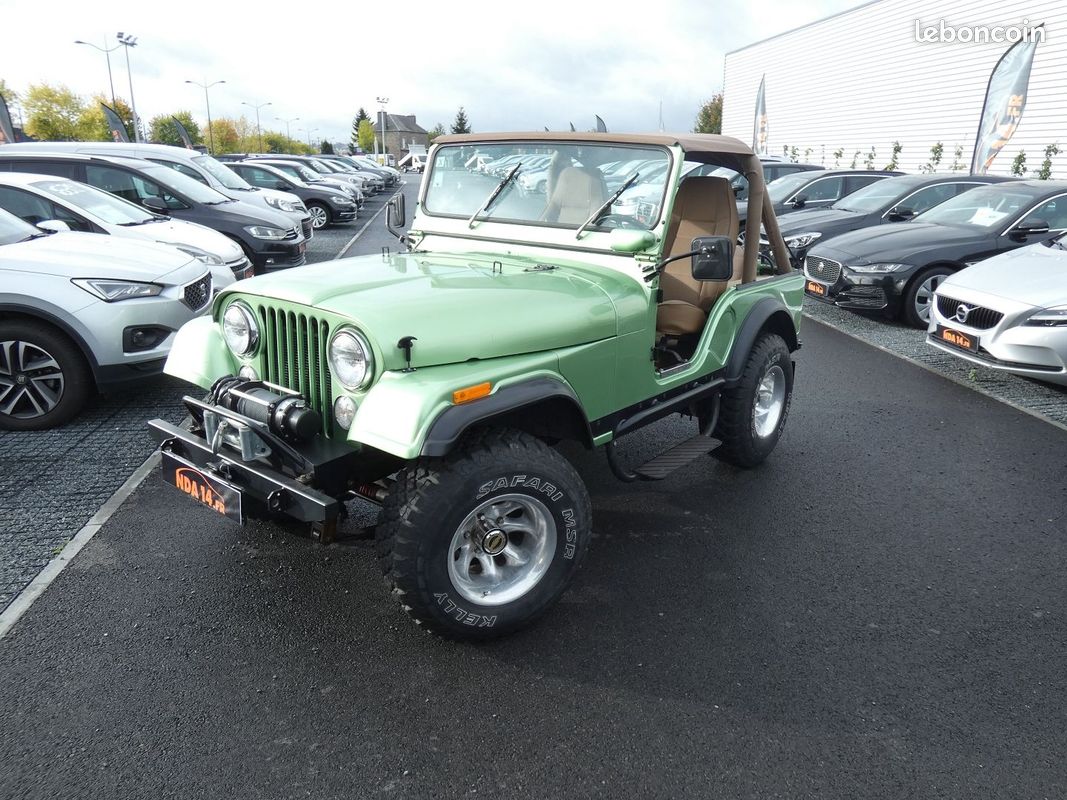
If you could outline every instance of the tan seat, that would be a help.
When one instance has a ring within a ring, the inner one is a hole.
[[[736,200],[728,180],[717,175],[686,178],[680,185],[665,238],[663,258],[689,253],[693,238],[701,236],[725,236],[736,242],[739,228]],[[668,265],[659,279],[662,299],[657,311],[657,331],[661,334],[676,336],[698,333],[703,329],[709,310],[730,284],[739,280],[742,274],[743,250],[739,246],[735,249],[733,274],[730,281],[697,281],[692,276],[690,259],[681,259]]]
[[[572,166],[564,168],[557,178],[543,217],[546,221],[578,225],[590,217],[607,199],[608,195],[604,179],[598,170]]]

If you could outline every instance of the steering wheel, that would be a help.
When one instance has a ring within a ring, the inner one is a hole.
[[[624,228],[643,229],[643,226],[639,225],[632,217],[626,215],[614,214],[608,214],[596,221],[597,226],[601,226],[611,228]]]

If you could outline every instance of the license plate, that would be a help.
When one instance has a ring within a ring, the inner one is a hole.
[[[972,352],[978,352],[978,340],[974,337],[968,334],[943,326],[938,325],[936,331],[936,338],[941,341],[954,347]]]
[[[825,297],[827,294],[827,287],[815,281],[808,280],[806,283],[806,291],[810,294],[821,297]]]
[[[212,510],[238,522],[242,521],[241,504],[242,498],[240,490],[171,453],[162,452],[162,468],[164,479],[189,497]]]

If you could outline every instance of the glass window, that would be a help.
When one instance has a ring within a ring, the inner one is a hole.
[[[1061,230],[1067,228],[1067,195],[1063,195],[1042,204],[1027,215],[1028,220],[1040,220],[1048,223],[1050,230]]]
[[[809,202],[814,201],[827,201],[836,200],[841,197],[843,186],[843,179],[840,177],[830,177],[813,181],[812,183],[801,189],[800,194],[806,195]]]
[[[773,203],[781,203],[791,197],[800,189],[812,180],[810,175],[806,173],[795,173],[795,174],[784,176],[772,181],[767,184],[767,191]]]
[[[209,185],[207,180],[198,171],[193,168],[181,163],[169,161],[162,161],[155,159],[148,159],[154,162],[170,168],[205,185]]]
[[[210,174],[226,188],[237,190],[244,190],[249,188],[248,183],[218,160],[208,155],[200,155],[192,159],[198,166]]]
[[[42,232],[26,223],[16,216],[0,209],[0,245],[9,244],[27,239]]]
[[[132,203],[142,206],[144,200],[151,197],[161,199],[169,209],[178,209],[187,208],[186,204],[170,193],[164,190],[162,186],[137,174],[114,168],[94,165],[86,165],[86,175],[88,183]]]
[[[901,200],[898,205],[911,210],[916,214],[923,213],[957,194],[956,190],[957,184],[941,184],[923,188]]]
[[[150,179],[157,181],[164,188],[173,192],[181,194],[195,202],[211,205],[233,202],[219,192],[196,181],[180,173],[161,166],[146,166],[141,171]]]
[[[1016,218],[1034,203],[1033,195],[1017,189],[1010,184],[1001,184],[979,187],[947,200],[915,218],[916,221],[940,224],[963,225],[981,228],[991,231]]]
[[[280,179],[269,171],[260,167],[248,167],[244,172],[244,177],[254,186],[271,189],[276,188]]]
[[[878,180],[857,189],[832,205],[833,209],[863,213],[870,213],[887,209],[896,204],[914,188],[915,183],[913,178],[904,178],[902,184],[898,179]]]
[[[43,221],[56,218],[52,203],[29,192],[6,186],[0,186],[0,208],[7,212],[16,216],[28,224],[35,225]]]
[[[33,183],[34,188],[57,199],[61,203],[75,206],[90,215],[110,224],[133,225],[151,221],[156,218],[140,206],[124,200],[115,195],[90,185],[71,181],[43,180]]]
[[[519,144],[509,143],[478,145],[477,153],[468,145],[443,145],[428,177],[425,207],[428,214],[468,218],[478,212],[481,219],[576,228],[592,216],[618,192],[613,204],[600,214],[599,223],[591,227],[602,231],[619,226],[651,228],[659,218],[671,163],[667,150],[583,142],[555,142],[546,140]],[[482,208],[512,170],[517,170],[488,207]],[[478,169],[478,155],[482,157],[483,170],[495,163],[493,175]]]

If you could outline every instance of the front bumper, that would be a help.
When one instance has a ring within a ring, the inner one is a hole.
[[[264,241],[259,242],[262,246],[254,255],[252,260],[256,273],[260,274],[264,272],[300,266],[306,263],[306,257],[307,237],[298,240]]]
[[[900,307],[903,293],[911,273],[864,274],[855,272],[844,265],[839,265],[840,269],[837,275],[828,275],[823,272],[814,273],[805,265],[805,296],[849,310],[897,312]]]

